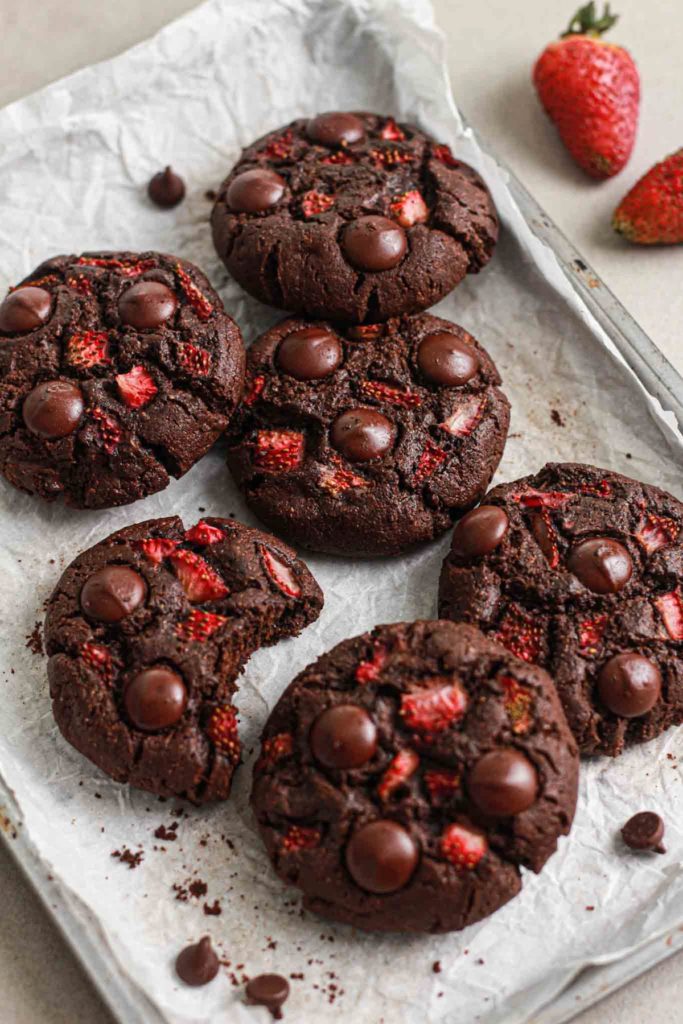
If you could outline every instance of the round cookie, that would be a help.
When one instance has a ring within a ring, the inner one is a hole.
[[[243,390],[244,354],[241,334],[201,270],[177,257],[151,252],[138,254],[109,252],[55,257],[42,264],[0,303],[0,471],[15,487],[49,500],[63,496],[67,504],[81,508],[103,508],[125,504],[165,488],[171,476],[180,477],[206,452],[225,429]]]
[[[365,327],[339,328],[328,323],[291,319],[283,321],[258,339],[249,349],[246,396],[230,438],[228,463],[252,510],[277,533],[294,543],[314,550],[351,555],[392,555],[438,536],[482,496],[500,460],[509,424],[509,403],[498,387],[500,377],[490,357],[471,335],[457,325],[425,313]]]
[[[65,739],[112,778],[161,795],[186,797],[196,803],[227,798],[240,751],[236,713],[232,703],[237,677],[251,654],[259,647],[296,634],[318,617],[324,598],[314,579],[292,550],[271,536],[228,519],[207,518],[186,531],[179,517],[170,517],[126,527],[79,555],[65,571],[49,601],[45,627],[49,682],[55,719]]]
[[[536,475],[496,487],[484,498],[484,505],[465,516],[455,527],[451,551],[443,565],[438,606],[443,617],[474,623],[519,656],[546,668],[553,676],[570,725],[583,753],[617,755],[629,744],[647,741],[683,719],[683,603],[680,592],[683,579],[683,504],[662,490],[596,467],[577,464],[548,464]]]
[[[539,872],[573,822],[577,794],[578,754],[552,682],[543,670],[520,661],[469,625],[425,621],[378,627],[370,633],[343,642],[302,672],[287,688],[268,718],[254,775],[252,805],[271,860],[281,879],[302,889],[306,908],[362,929],[403,932],[440,932],[461,929],[491,914],[521,890],[520,865]]]
[[[354,323],[381,320],[426,309],[444,297],[469,273],[476,273],[490,260],[498,235],[498,220],[490,194],[478,173],[416,127],[373,114],[335,112],[296,121],[264,136],[246,148],[219,190],[211,218],[215,248],[232,276],[251,294],[265,303],[311,317]]]

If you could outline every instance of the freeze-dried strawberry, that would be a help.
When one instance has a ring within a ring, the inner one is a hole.
[[[89,295],[93,294],[93,284],[91,279],[85,274],[67,274],[66,281],[67,286],[83,295]]]
[[[223,530],[204,521],[205,520],[201,520],[186,532],[185,537],[186,542],[202,545],[210,545],[221,542],[225,539],[225,534]]]
[[[413,486],[417,487],[421,485],[434,474],[439,467],[447,458],[446,452],[437,445],[429,438],[419,458],[413,481]]]
[[[379,133],[380,137],[384,140],[391,141],[404,141],[406,137],[402,129],[398,126],[393,118],[387,118]]]
[[[57,275],[53,274],[49,274],[38,278],[23,282],[17,285],[11,287],[7,290],[11,293],[22,288],[29,287],[40,287],[47,285],[58,283],[59,279]]]
[[[520,735],[528,732],[533,723],[531,711],[533,706],[533,696],[530,690],[513,677],[508,675],[500,677],[500,682],[503,688],[503,703],[514,733]]]
[[[517,501],[523,508],[535,508],[558,509],[564,508],[572,499],[572,495],[565,492],[546,492],[531,488],[524,491],[512,495],[513,500]]]
[[[397,753],[383,774],[377,789],[378,796],[382,801],[386,801],[392,793],[413,775],[419,764],[419,757],[413,750],[405,749]]]
[[[116,375],[115,380],[122,400],[128,407],[136,409],[144,407],[153,399],[158,392],[158,388],[149,372],[141,365],[135,365],[128,373]]]
[[[352,154],[346,151],[340,149],[328,155],[321,160],[321,164],[334,165],[349,165],[354,163],[354,158]]]
[[[240,757],[240,743],[238,735],[237,715],[233,705],[224,705],[213,709],[205,729],[207,735],[218,751],[222,754],[233,764],[237,764]]]
[[[305,217],[309,218],[325,212],[333,206],[335,201],[333,196],[313,190],[310,190],[303,195],[302,200],[302,211]]]
[[[428,769],[424,774],[424,781],[431,800],[435,802],[440,802],[448,800],[460,791],[461,779],[460,774],[454,771],[445,770]]]
[[[243,400],[245,405],[250,406],[256,403],[264,388],[266,381],[265,376],[260,375],[253,378],[250,382]]]
[[[534,619],[532,615],[525,612],[517,605],[512,604],[500,622],[499,629],[493,636],[516,656],[525,661],[533,663],[537,660],[540,654],[542,645],[542,628]]]
[[[453,411],[447,419],[439,425],[443,429],[453,436],[458,437],[467,437],[475,430],[483,415],[487,402],[486,396],[471,395],[465,399],[463,403]]]
[[[198,376],[205,376],[209,374],[211,363],[211,356],[208,351],[191,343],[179,343],[177,347],[178,357],[178,361],[181,367],[191,374]]]
[[[673,519],[655,514],[649,514],[641,524],[635,535],[647,553],[651,554],[675,541],[680,529]]]
[[[123,276],[129,278],[136,276],[156,267],[156,262],[152,257],[144,260],[120,260],[115,258],[105,257],[89,257],[86,255],[78,258],[76,262],[79,265],[97,267],[110,270],[115,270]]]
[[[261,545],[261,557],[264,568],[271,579],[282,593],[289,597],[297,598],[301,596],[302,590],[291,568],[279,558],[265,545]]]
[[[228,588],[214,569],[198,554],[181,549],[171,553],[168,557],[176,572],[178,578],[188,599],[192,603],[201,603],[220,599],[228,594]]]
[[[104,451],[108,454],[113,454],[122,438],[122,431],[118,423],[113,417],[106,413],[100,407],[95,407],[89,411],[92,419],[96,421],[98,431]]]
[[[403,164],[410,163],[413,159],[413,153],[409,150],[403,150],[398,147],[383,147],[372,150],[370,155],[378,166],[382,166],[388,168],[393,168]]]
[[[551,569],[557,568],[560,562],[560,557],[557,539],[557,535],[547,508],[543,507],[530,515],[530,527],[533,534]]]
[[[404,228],[408,228],[418,223],[423,223],[428,219],[429,213],[426,203],[418,190],[414,189],[406,192],[396,198],[391,204],[391,210],[397,222]]]
[[[260,755],[255,765],[255,771],[260,772],[264,771],[274,766],[278,761],[292,753],[293,747],[293,739],[291,733],[280,733],[263,741]]]
[[[581,494],[603,498],[611,497],[612,493],[612,489],[611,485],[608,481],[603,479],[598,484],[588,483],[584,483],[580,485],[579,490]]]
[[[213,311],[213,306],[192,280],[189,275],[178,262],[174,267],[176,275],[181,288],[187,300],[197,315],[199,319],[204,321],[209,319]]]
[[[375,340],[383,335],[385,330],[385,325],[380,323],[376,324],[364,324],[352,326],[347,329],[347,335],[349,339],[362,341],[369,340]]]
[[[164,538],[148,538],[137,542],[148,560],[155,564],[159,564],[177,549],[179,542],[175,540]]]
[[[580,648],[588,653],[594,654],[604,634],[608,620],[607,614],[603,613],[584,620],[579,623],[578,632]]]
[[[378,677],[386,662],[388,653],[385,646],[377,643],[375,643],[371,657],[360,662],[355,671],[355,681],[360,684],[365,684],[375,681]]]
[[[679,641],[683,639],[683,603],[679,589],[662,595],[654,600],[654,603],[661,616],[667,632],[672,639]]]
[[[438,685],[425,686],[402,695],[401,699],[400,714],[406,726],[411,729],[423,734],[433,734],[442,732],[462,719],[468,706],[468,697],[460,685],[450,681],[437,679],[433,681]]]
[[[452,823],[446,827],[441,837],[441,851],[444,857],[458,869],[469,870],[474,869],[482,859],[488,850],[488,844],[484,835],[457,823]]]
[[[197,609],[193,609],[187,619],[177,624],[176,635],[179,639],[191,641],[204,642],[227,621],[227,617]]]
[[[434,146],[432,151],[433,157],[446,165],[450,167],[458,167],[459,163],[453,155],[449,146],[445,144],[438,144]]]
[[[279,136],[278,138],[272,139],[260,154],[270,160],[275,161],[288,159],[291,155],[292,151],[292,131],[288,129]]]
[[[312,849],[318,846],[321,838],[321,833],[319,829],[311,827],[292,825],[287,830],[281,842],[281,852],[291,853],[300,850]]]
[[[99,675],[106,681],[110,681],[113,674],[113,661],[110,653],[105,646],[94,643],[90,641],[86,641],[81,645],[80,650],[81,657],[85,664]]]
[[[301,433],[290,430],[275,430],[271,431],[261,430],[257,434],[253,461],[256,468],[273,473],[290,471],[299,465],[303,458],[304,450],[304,437]]]
[[[326,467],[322,469],[318,480],[320,486],[334,496],[338,496],[342,492],[354,487],[361,488],[367,486],[367,481],[362,477],[356,474],[340,465],[336,465],[331,467]]]
[[[70,336],[66,344],[65,353],[66,359],[69,364],[80,369],[84,369],[110,362],[108,351],[108,336],[106,332],[90,331],[76,332]]]
[[[411,408],[420,406],[422,401],[420,396],[408,388],[398,388],[380,381],[364,380],[359,384],[359,389],[366,397],[397,406]]]

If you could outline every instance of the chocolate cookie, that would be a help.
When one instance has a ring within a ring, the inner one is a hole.
[[[552,683],[545,671],[521,661],[468,625],[425,621],[378,627],[371,633],[343,642],[302,672],[288,687],[268,718],[254,775],[252,803],[267,850],[281,879],[302,889],[306,908],[367,930],[437,932],[460,929],[489,915],[521,890],[520,864],[539,872],[571,825],[577,797],[578,755]]]
[[[490,260],[498,235],[497,216],[489,192],[477,173],[416,127],[372,114],[334,112],[296,121],[264,136],[246,149],[220,189],[211,217],[215,248],[232,276],[253,296],[271,305],[312,317],[351,322],[378,321],[428,308],[452,290],[467,273],[476,273]]]
[[[240,331],[203,274],[194,266],[173,256],[150,252],[137,254],[125,252],[59,256],[42,264],[0,304],[0,470],[15,487],[49,500],[63,494],[67,504],[87,509],[122,505],[165,488],[171,476],[181,477],[211,446],[226,427],[243,389],[244,353]]]
[[[492,360],[472,336],[454,323],[426,314],[394,319],[385,324],[343,329],[324,322],[286,319],[259,338],[249,350],[246,398],[235,423],[228,459],[234,477],[254,512],[277,532],[298,545],[325,552],[358,555],[395,554],[439,535],[482,496],[501,458],[509,424],[509,403],[497,386],[501,381]]]
[[[78,556],[64,572],[50,600],[45,625],[49,681],[55,719],[66,740],[114,779],[163,795],[183,796],[197,803],[226,798],[240,753],[236,714],[231,702],[239,672],[256,648],[298,633],[318,616],[324,599],[314,579],[293,551],[273,537],[228,519],[208,518],[186,531],[179,517],[169,517],[124,528]]]
[[[617,755],[629,744],[649,740],[683,719],[683,600],[682,503],[663,491],[606,470],[579,464],[548,464],[539,474],[497,487],[486,496],[484,504],[464,517],[455,528],[451,551],[444,564],[440,584],[440,615],[473,623],[502,642],[518,656],[546,667],[554,678],[571,727],[583,752]]]

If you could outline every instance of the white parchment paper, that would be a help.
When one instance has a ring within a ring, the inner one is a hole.
[[[269,970],[296,975],[286,1016],[299,1024],[327,1021],[388,1022],[525,1022],[584,965],[612,959],[682,918],[683,793],[678,765],[682,737],[675,731],[620,758],[584,764],[576,827],[539,878],[526,875],[524,893],[491,919],[458,935],[410,938],[363,935],[299,913],[299,898],[273,877],[246,806],[252,761],[265,715],[294,674],[326,648],[379,622],[434,615],[438,572],[448,539],[409,557],[369,563],[311,557],[308,562],[326,592],[325,613],[302,637],[256,655],[247,667],[238,701],[248,763],[238,771],[233,798],[223,806],[178,815],[174,804],[117,786],[98,773],[63,741],[52,724],[43,662],[25,643],[62,568],[81,550],[128,523],[176,512],[192,524],[202,511],[250,520],[216,450],[167,491],[126,508],[91,514],[46,506],[0,484],[1,650],[0,767],[21,811],[23,827],[58,885],[73,891],[98,918],[115,967],[173,1024],[267,1021],[267,1011],[246,1007],[230,978]],[[367,108],[418,121],[482,171],[493,191],[504,222],[503,238],[490,268],[466,282],[437,309],[478,336],[497,361],[514,408],[511,434],[498,480],[537,470],[548,459],[585,460],[620,470],[681,494],[682,441],[568,287],[551,253],[533,238],[510,198],[504,176],[462,127],[451,101],[440,41],[426,0],[211,0],[148,42],[109,63],[88,69],[0,112],[0,286],[9,286],[49,254],[96,248],[166,249],[198,262],[208,273],[250,341],[277,317],[230,283],[211,246],[205,190],[216,186],[249,140],[296,116],[332,108]],[[208,931],[231,965],[205,990],[189,990],[178,983],[171,966],[180,947]],[[660,811],[667,821],[667,856],[641,859],[618,850],[614,833],[641,805]],[[175,211],[159,212],[146,201],[144,186],[152,173],[169,161],[187,178],[189,198]],[[143,856],[135,871],[110,855],[124,847]],[[206,882],[207,895],[174,898],[193,879]],[[155,838],[153,831],[178,820],[177,840]],[[203,905],[221,908],[220,916],[206,916]],[[552,422],[554,408],[566,425]]]

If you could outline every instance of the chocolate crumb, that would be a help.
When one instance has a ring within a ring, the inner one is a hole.
[[[441,965],[441,961],[435,961],[432,966],[432,971],[436,974],[440,974],[442,969]]]
[[[213,904],[210,905],[206,903],[204,904],[203,909],[204,914],[208,916],[219,916],[222,912],[222,908],[218,900],[215,900]]]
[[[44,652],[42,637],[41,623],[37,620],[32,631],[32,632],[26,636],[26,646],[34,655],[42,656]]]
[[[217,192],[213,189],[209,189],[205,191],[205,197],[207,200],[212,202],[216,200],[217,196]]]
[[[558,426],[564,427],[565,422],[559,411],[556,409],[551,409],[551,418],[552,422]]]
[[[121,863],[127,864],[130,870],[135,869],[141,863],[144,858],[144,854],[142,850],[134,852],[124,846],[119,850],[112,851],[111,857],[119,859]]]

